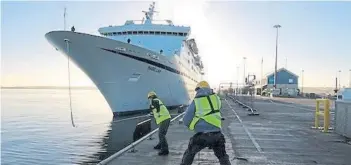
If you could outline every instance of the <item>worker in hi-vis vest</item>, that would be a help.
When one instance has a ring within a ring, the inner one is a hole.
[[[157,96],[155,92],[152,91],[148,93],[148,98],[150,102],[150,108],[155,119],[157,125],[159,125],[159,142],[154,148],[154,149],[158,149],[160,150],[158,154],[159,155],[167,155],[169,154],[168,145],[166,138],[166,136],[170,122],[171,117],[169,112],[165,105],[162,102]]]
[[[184,123],[188,128],[196,133],[193,137],[191,137],[189,142],[188,147],[185,152],[182,159],[181,165],[191,165],[193,161],[194,157],[198,152],[207,147],[213,149],[215,156],[218,158],[221,165],[230,165],[229,157],[226,152],[225,147],[225,140],[224,136],[221,131],[222,118],[220,111],[221,107],[221,103],[220,99],[211,89],[209,85],[206,81],[202,81],[197,84],[195,91],[196,91],[196,95],[194,99],[187,109],[185,114],[183,118]]]

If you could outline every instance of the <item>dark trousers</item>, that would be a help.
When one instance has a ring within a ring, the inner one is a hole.
[[[197,153],[203,149],[207,147],[213,149],[215,156],[218,158],[221,165],[231,165],[230,160],[229,162],[229,157],[226,152],[225,147],[225,140],[224,135],[220,132],[214,132],[212,133],[198,133],[191,137],[189,143],[188,147],[183,156],[182,160],[181,165],[191,165],[193,161],[196,154]]]
[[[168,151],[168,144],[166,138],[166,136],[170,122],[170,119],[169,119],[162,121],[159,125],[159,130],[158,134],[159,138],[159,144],[158,142],[157,146],[160,146],[162,152],[163,151]]]

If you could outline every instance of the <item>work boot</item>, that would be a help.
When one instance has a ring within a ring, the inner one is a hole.
[[[160,151],[158,154],[158,155],[163,156],[164,155],[168,155],[169,153],[169,151],[167,150],[162,150],[164,151]]]
[[[154,149],[161,149],[161,145],[160,144],[156,144],[158,145],[154,146]]]

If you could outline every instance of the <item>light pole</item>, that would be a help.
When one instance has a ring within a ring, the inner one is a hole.
[[[341,77],[340,79],[341,75],[340,77],[341,71],[340,69],[339,72],[339,76],[338,74],[339,79],[338,77],[339,83],[339,90],[341,87],[340,83],[341,85],[340,81],[341,83]]]
[[[302,70],[302,75],[301,88],[301,94],[303,94],[303,86],[304,74],[304,70]]]
[[[349,69],[350,74],[349,77],[349,86],[351,89],[351,69]]]
[[[237,81],[236,94],[238,93],[238,84],[239,80],[238,82],[239,76],[239,66],[237,66]]]
[[[273,27],[277,29],[276,40],[276,52],[275,61],[275,65],[274,80],[274,89],[276,89],[277,72],[277,62],[278,48],[278,29],[282,26],[278,24],[273,26]]]
[[[262,96],[263,82],[262,83],[263,77],[263,58],[262,56],[261,65],[261,73],[260,80],[261,78],[260,82],[261,88],[260,95]]]
[[[243,72],[244,70],[243,81],[244,86],[245,84],[245,69],[246,65],[245,67],[246,59],[246,57],[243,57],[244,62],[243,66],[244,64]]]

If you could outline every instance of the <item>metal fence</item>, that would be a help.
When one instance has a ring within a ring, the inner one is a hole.
[[[336,133],[346,137],[351,138],[351,103],[350,101],[346,101],[338,100],[335,103],[335,121],[334,119],[335,131]]]
[[[248,114],[250,115],[259,115],[257,112],[255,104],[255,89],[252,85],[252,87],[248,86],[245,86],[241,84],[236,84],[232,83],[233,87],[237,87],[229,91],[223,84],[221,87],[219,91],[220,96],[225,97],[229,97],[232,99],[250,113]],[[230,85],[229,90],[231,87]]]

